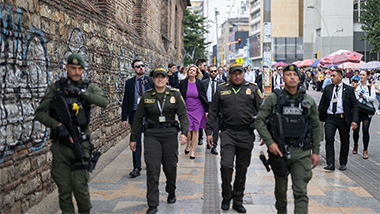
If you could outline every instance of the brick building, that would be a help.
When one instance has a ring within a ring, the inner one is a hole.
[[[24,0],[0,0],[0,99],[0,213],[18,213],[25,212],[32,206],[40,201],[56,188],[50,176],[51,160],[49,134],[50,130],[34,119],[34,111],[43,96],[47,86],[66,74],[64,68],[68,56],[74,52],[82,53],[87,65],[84,76],[102,88],[110,98],[110,105],[105,109],[95,107],[91,113],[91,128],[93,142],[96,148],[100,148],[103,153],[126,137],[128,133],[121,126],[121,104],[124,92],[124,81],[132,76],[130,63],[137,58],[143,59],[148,72],[160,65],[166,67],[170,61],[181,65],[184,55],[183,32],[183,12],[189,4],[189,0]]]

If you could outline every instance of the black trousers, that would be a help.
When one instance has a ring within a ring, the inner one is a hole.
[[[247,169],[250,164],[251,154],[252,148],[253,150],[255,136],[254,136],[253,132],[245,131],[234,131],[227,129],[221,132],[221,166],[222,188],[222,197],[227,200],[234,199],[234,204],[241,205],[243,202]],[[236,169],[234,185],[233,190],[231,185],[234,163],[234,159]]]
[[[330,115],[328,115],[325,121],[325,133],[326,143],[325,147],[326,151],[326,161],[328,165],[330,164],[335,165],[335,152],[334,148],[335,134],[337,129],[338,129],[340,137],[341,144],[340,148],[340,152],[339,161],[340,165],[346,165],[348,161],[349,145],[349,140],[350,126],[347,125],[344,119],[336,116]]]
[[[178,133],[175,127],[165,129],[146,129],[144,137],[145,137],[144,144],[144,156],[147,169],[147,200],[149,206],[158,206],[159,202],[159,189],[158,189],[161,166],[162,163],[163,168],[166,178],[166,189],[165,189],[167,193],[174,193],[176,188],[177,165],[178,161]]]

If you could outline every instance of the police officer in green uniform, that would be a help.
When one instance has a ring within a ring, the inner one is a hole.
[[[267,97],[260,108],[256,120],[256,127],[261,137],[268,147],[269,152],[280,157],[287,156],[284,167],[291,174],[295,208],[295,213],[308,213],[308,208],[307,185],[312,176],[311,169],[315,168],[319,162],[320,134],[320,128],[317,108],[314,99],[309,95],[305,94],[305,89],[299,85],[301,75],[297,67],[292,64],[284,68],[283,75],[285,86],[283,90],[278,89]],[[281,115],[281,122],[283,129],[283,133],[284,145],[288,148],[285,155],[282,153],[277,143],[273,139],[265,124],[268,116],[276,112]],[[288,173],[284,176],[275,173],[275,194],[276,202],[275,206],[279,213],[287,213],[287,183]],[[273,168],[279,167],[278,165],[272,166],[273,172],[277,171]]]
[[[212,133],[217,121],[218,113],[222,111],[222,122],[220,126],[221,131],[220,135],[221,141],[221,166],[222,188],[222,194],[223,200],[221,206],[221,210],[229,210],[231,198],[233,201],[233,208],[240,213],[245,213],[246,211],[242,205],[245,186],[247,168],[250,164],[251,154],[254,144],[255,137],[253,132],[254,126],[254,118],[262,101],[262,95],[256,84],[252,82],[248,82],[244,80],[244,67],[240,64],[232,64],[229,69],[230,82],[226,84],[220,84],[217,88],[211,103],[208,114],[206,127],[207,141],[210,147],[213,147],[213,140]],[[236,158],[236,174],[233,189],[231,185],[234,162]]]
[[[158,189],[161,165],[162,162],[164,172],[167,178],[166,185],[166,191],[168,194],[167,203],[176,203],[175,191],[176,187],[177,166],[178,158],[178,133],[181,129],[180,141],[183,146],[187,141],[187,134],[189,127],[188,116],[185,103],[178,89],[172,88],[170,89],[166,87],[168,80],[168,76],[167,71],[163,68],[155,69],[152,77],[155,87],[146,91],[143,95],[137,108],[134,121],[132,125],[132,132],[130,138],[130,147],[133,152],[136,148],[136,144],[135,140],[142,124],[142,120],[145,115],[147,116],[147,124],[145,124],[144,141],[144,156],[147,169],[147,199],[149,208],[146,213],[156,213],[159,202],[159,189]],[[180,123],[180,127],[175,118],[176,113],[178,115]]]
[[[66,68],[68,78],[62,78],[48,87],[47,91],[35,113],[35,118],[43,124],[51,128],[51,136],[53,142],[50,148],[53,156],[51,174],[58,187],[60,208],[63,213],[74,213],[74,208],[72,200],[72,193],[74,193],[78,207],[80,213],[90,213],[91,206],[88,183],[89,179],[89,174],[88,167],[90,155],[93,146],[89,139],[90,133],[88,127],[91,103],[104,108],[109,104],[108,99],[100,88],[86,80],[81,79],[85,67],[85,63],[82,56],[74,53],[68,57]],[[61,123],[60,119],[52,115],[51,101],[63,97],[69,104],[73,99],[79,108],[74,110],[70,110],[70,115],[74,120],[72,125],[75,129],[79,128],[81,133],[86,137],[81,143],[85,152],[86,162],[82,163],[78,163],[72,147],[73,139],[70,135],[66,126]],[[85,117],[82,117],[80,122],[77,116],[82,114],[77,113],[83,111]]]

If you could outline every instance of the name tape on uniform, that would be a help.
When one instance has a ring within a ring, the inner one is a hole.
[[[155,103],[155,99],[144,99],[144,103]]]
[[[231,90],[227,90],[225,91],[221,91],[221,95],[227,95],[231,94]]]

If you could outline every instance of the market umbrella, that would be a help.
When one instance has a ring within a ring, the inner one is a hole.
[[[298,64],[297,63],[297,67],[310,67],[313,63],[315,60],[311,59],[307,59],[302,61]]]
[[[359,70],[362,66],[366,64],[364,61],[360,61],[359,63],[355,63],[349,62],[343,63],[337,67],[340,69],[348,69],[350,68],[354,70]]]
[[[293,62],[290,64],[297,65],[302,61],[296,61],[294,62]]]
[[[320,59],[318,59],[314,61],[310,67],[317,67],[320,63]]]
[[[272,67],[276,67],[279,66],[279,65],[284,67],[288,65],[287,63],[283,62],[278,62],[274,64],[273,63]]]
[[[373,69],[380,68],[380,62],[378,61],[372,61],[367,63],[361,67],[359,68],[362,69]]]
[[[347,62],[351,62],[358,63],[362,59],[363,55],[354,51],[343,50],[339,50],[324,57],[320,60],[320,64],[322,65],[329,64],[339,64]]]

